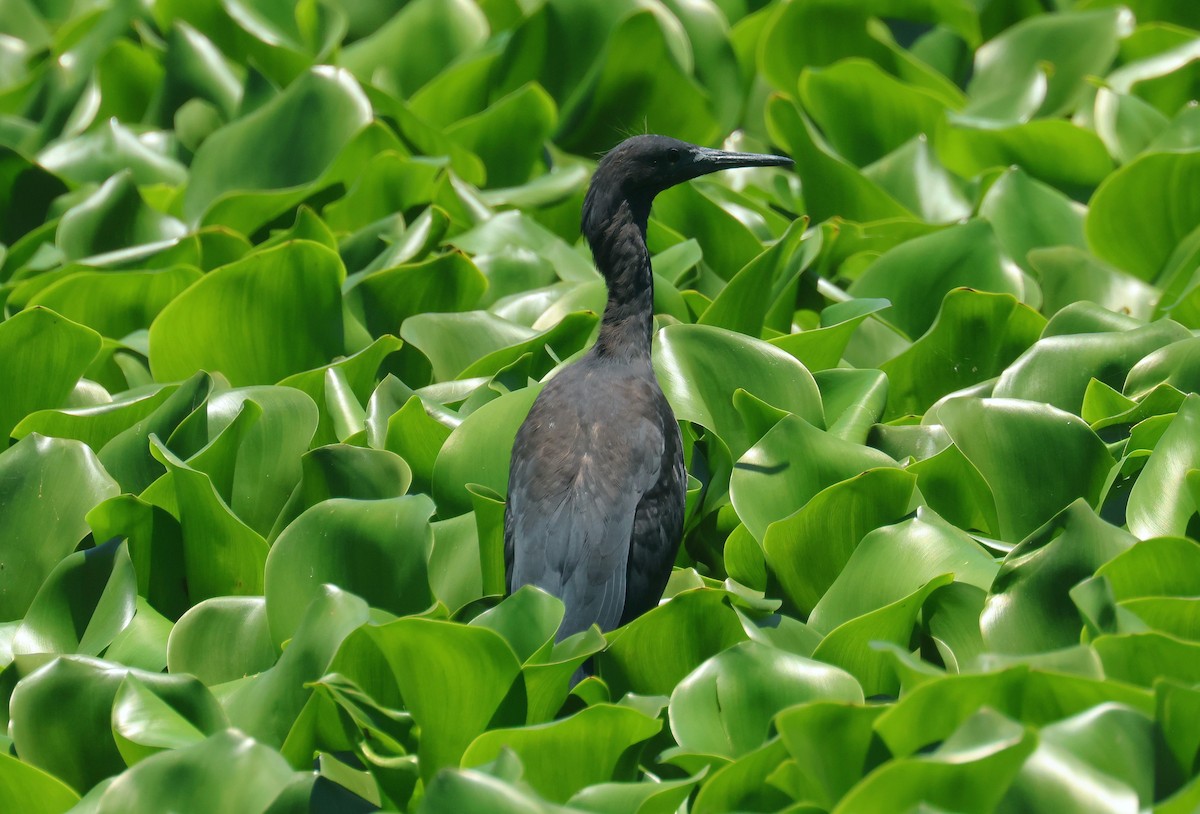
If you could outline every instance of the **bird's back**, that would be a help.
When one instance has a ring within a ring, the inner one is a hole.
[[[589,355],[548,382],[533,406],[514,443],[505,526],[505,549],[509,591],[531,583],[561,598],[567,610],[558,637],[562,638],[596,623],[606,631],[645,609],[647,593],[657,592],[650,603],[657,601],[675,555],[682,523],[685,478],[678,427],[647,361],[617,362]]]

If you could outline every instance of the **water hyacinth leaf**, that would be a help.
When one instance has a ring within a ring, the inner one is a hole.
[[[200,270],[184,264],[167,268],[147,271],[80,271],[62,278],[41,291],[30,300],[28,305],[46,307],[78,323],[89,327],[106,337],[118,339],[138,330],[149,328],[155,316],[173,299],[202,277]]]
[[[561,600],[532,585],[520,587],[498,605],[477,616],[469,623],[473,626],[485,627],[503,636],[513,650],[519,661],[524,664],[535,657],[544,655],[544,647],[553,640],[564,615],[564,609]]]
[[[487,171],[487,185],[492,188],[516,186],[529,180],[543,154],[544,144],[555,130],[556,112],[553,100],[539,85],[531,83],[498,100],[480,113],[460,120],[445,130],[447,137],[478,156],[483,162]],[[497,132],[505,132],[506,138],[502,141],[495,138]]]
[[[343,352],[342,306],[339,288],[345,273],[338,255],[321,245],[307,241],[296,241],[256,254],[212,272],[167,305],[150,326],[150,365],[155,377],[168,380],[187,377],[199,369],[221,371],[233,385],[272,384],[289,375],[324,365]],[[299,332],[297,325],[308,326]]]
[[[1084,233],[1085,209],[1060,192],[1034,179],[1020,169],[1010,169],[1000,176],[991,186],[979,206],[979,214],[990,222],[1006,254],[1024,268],[1029,269],[1027,259],[1029,251],[1038,248],[1064,246],[1086,249],[1087,245]]]
[[[1170,596],[1190,596],[1200,593],[1200,571],[1196,567],[1200,562],[1200,544],[1183,537],[1162,537],[1139,541],[1122,553],[1105,563],[1096,571],[1096,575],[1107,579],[1117,600],[1141,597]]]
[[[386,659],[407,708],[424,733],[420,743],[421,775],[427,782],[440,768],[458,765],[471,742],[486,729],[521,669],[516,656],[503,638],[492,630],[427,619],[405,618],[381,626],[367,628],[367,634]],[[443,701],[449,691],[460,701],[448,706]]]
[[[685,141],[704,143],[711,141],[718,131],[706,94],[692,78],[681,71],[666,34],[655,13],[647,9],[628,14],[611,33],[604,52],[582,86],[563,104],[555,141],[566,149],[583,154],[613,146],[612,129],[640,125],[650,132],[671,132]]]
[[[849,58],[824,68],[808,68],[799,78],[799,94],[805,108],[821,127],[833,147],[844,157],[860,167],[869,164],[896,149],[916,135],[933,133],[944,106],[941,100],[931,93],[898,80],[871,61],[859,58]],[[858,121],[858,126],[850,127],[850,121]],[[862,112],[867,112],[869,119],[863,119]]]
[[[488,35],[488,20],[477,6],[465,0],[443,3],[436,0],[419,0],[408,5],[370,35],[346,49],[341,62],[365,82],[371,82],[405,97],[411,96],[437,74],[439,67],[450,64],[455,58],[481,44]]]
[[[42,437],[34,433],[0,454],[0,516],[7,531],[0,546],[0,616],[5,621],[23,618],[43,582],[62,559],[68,556],[89,532],[84,516],[95,506],[118,493],[119,487],[106,473],[90,449],[78,441]],[[53,501],[54,511],[46,512],[46,499]]]
[[[609,635],[610,646],[597,657],[599,673],[615,695],[628,691],[644,694],[669,694],[681,679],[709,658],[738,642],[746,640],[747,636],[724,591],[700,589],[683,592]],[[652,663],[641,656],[646,652],[657,652],[658,656]]]
[[[792,102],[779,98],[769,102],[767,110],[767,125],[772,138],[784,146],[796,162],[796,170],[804,182],[809,213],[814,221],[822,221],[834,216],[862,222],[912,216],[908,210],[880,187],[868,179],[856,168],[825,145],[809,120]]]
[[[999,121],[1026,121],[1035,116],[1049,118],[1069,112],[1085,90],[1085,76],[1103,75],[1118,53],[1118,39],[1133,27],[1129,15],[1114,8],[1072,14],[1038,15],[1012,26],[980,48],[975,55],[975,69],[967,88],[968,102],[963,114],[974,118]],[[1072,43],[1087,43],[1085,48],[1071,47]]]
[[[352,500],[337,498],[322,502],[305,511],[281,533],[272,546],[265,567],[265,593],[272,636],[277,645],[295,635],[311,601],[317,598],[328,582],[360,597],[370,604],[401,616],[425,610],[432,602],[427,565],[433,537],[428,521],[435,508],[426,496],[416,495],[378,500]]]
[[[988,709],[968,719],[931,754],[895,760],[882,766],[849,791],[834,810],[838,814],[853,812],[872,814],[903,810],[922,801],[951,810],[988,811],[994,807],[1035,747],[1036,738],[1016,722]]]
[[[687,778],[649,783],[621,783],[617,782],[593,784],[583,789],[568,801],[568,805],[574,809],[602,814],[621,814],[632,811],[641,814],[675,811],[687,799],[700,780],[696,775]]]
[[[114,538],[101,546],[71,554],[59,562],[41,586],[12,641],[13,654],[53,653],[57,654],[78,653],[91,656],[98,656],[131,621],[135,613],[136,579],[126,545]]]
[[[98,450],[98,456],[104,467],[126,492],[140,493],[164,472],[164,467],[151,455],[149,439],[152,435],[168,439],[184,420],[195,413],[205,402],[214,386],[214,379],[201,370],[179,384],[178,389],[148,415],[118,433]]]
[[[170,672],[192,674],[209,687],[265,671],[275,663],[277,652],[271,637],[267,616],[265,597],[223,597],[204,600],[187,611],[174,626],[168,641],[167,665]]]
[[[308,447],[318,423],[316,407],[308,396],[292,388],[268,386],[227,390],[211,398],[207,405],[207,432],[212,441],[189,460],[189,465],[210,477],[217,492],[239,519],[263,537],[267,536],[302,475],[301,456]]]
[[[935,138],[938,158],[947,169],[962,177],[973,177],[989,171],[1018,166],[1032,177],[1055,187],[1073,190],[1088,190],[1098,185],[1112,172],[1113,162],[1100,138],[1092,132],[1060,119],[1038,119],[1021,124],[999,125],[950,116]]]
[[[919,612],[927,597],[934,591],[952,582],[955,575],[948,573],[934,578],[909,595],[882,607],[852,619],[831,630],[813,652],[813,658],[841,667],[857,679],[867,696],[881,694],[895,695],[899,689],[899,683],[887,652],[868,646],[873,642],[891,642],[901,647],[907,648]]]
[[[862,538],[833,582],[812,611],[808,623],[819,632],[827,632],[844,623],[901,599],[945,573],[951,573],[955,580],[987,590],[998,569],[991,556],[969,536],[922,508],[915,518],[871,531]]]
[[[486,810],[501,814],[565,814],[576,809],[553,805],[545,801],[525,783],[518,783],[496,777],[479,770],[446,769],[438,773],[430,784],[421,805],[421,811],[427,814],[453,814],[464,811]]]
[[[1109,310],[1128,313],[1140,319],[1149,319],[1160,294],[1157,290],[1139,279],[1103,262],[1090,253],[1073,246],[1033,248],[1025,255],[1029,266],[1037,275],[1043,297],[1042,314],[1051,315],[1070,304],[1080,300],[1090,300]]]
[[[432,492],[441,516],[451,516],[469,511],[473,508],[466,484],[480,484],[501,495],[506,494],[512,445],[517,433],[541,387],[531,386],[504,395],[480,407],[449,434],[438,453],[432,475]]]
[[[359,86],[347,71],[321,66],[304,74],[284,91],[252,113],[218,130],[204,141],[193,160],[182,209],[188,221],[195,224],[221,199],[242,191],[276,191],[299,187],[317,180],[353,136],[371,120],[371,107]],[[235,222],[229,225],[248,233],[267,219],[261,216],[248,222]],[[317,133],[308,133],[306,123],[317,119],[328,124]],[[293,146],[301,141],[306,148],[297,154]]]
[[[756,337],[760,336],[772,298],[764,296],[764,291],[775,291],[791,274],[791,269],[796,263],[796,252],[804,233],[804,221],[795,221],[780,239],[743,267],[721,291],[713,302],[700,316],[697,324],[710,325]]]
[[[94,450],[100,449],[115,436],[154,412],[178,389],[179,385],[151,386],[145,391],[134,390],[121,395],[108,402],[87,406],[53,410],[42,410],[29,413],[12,431],[12,437],[20,439],[32,433],[82,441]]]
[[[973,207],[966,184],[943,166],[926,136],[922,134],[913,138],[895,150],[863,169],[863,174],[882,188],[921,219],[933,223],[958,223],[971,215]]]
[[[263,585],[263,569],[267,554],[267,544],[260,535],[236,518],[217,492],[210,477],[184,463],[158,442],[152,439],[152,450],[155,456],[171,473],[180,522],[183,528],[183,559],[189,595],[193,602],[217,596],[261,594]]]
[[[1197,512],[1197,503],[1186,483],[1185,476],[1191,470],[1200,469],[1200,449],[1197,445],[1197,424],[1200,420],[1200,397],[1193,394],[1188,396],[1158,443],[1137,480],[1130,495],[1127,513],[1129,529],[1136,537],[1145,538],[1168,535],[1182,536],[1188,532],[1191,519]]]
[[[212,735],[199,743],[149,757],[111,783],[99,798],[95,810],[100,814],[148,814],[174,807],[215,810],[235,810],[249,814],[265,812],[294,776],[294,772],[278,752],[233,728]]]
[[[401,336],[408,345],[421,351],[430,362],[434,381],[445,381],[460,377],[472,364],[494,352],[518,345],[534,338],[538,332],[485,311],[470,311],[459,313],[423,313],[409,317],[401,329]]]
[[[348,306],[363,318],[364,326],[375,336],[398,334],[404,321],[413,315],[429,312],[437,313],[463,311],[475,306],[487,285],[487,281],[477,267],[463,254],[454,252],[413,263],[371,273],[356,282],[346,293]]]
[[[1136,540],[1128,533],[1104,522],[1083,501],[1079,499],[1012,549],[1006,557],[992,586],[980,622],[985,644],[992,651],[1014,653],[1034,653],[1078,643],[1083,622],[1068,592],[1071,587],[1090,576],[1101,565],[1130,548]]]
[[[1036,312],[1007,294],[992,294],[964,289],[954,289],[946,294],[937,317],[930,329],[907,350],[880,366],[889,379],[887,410],[883,416],[888,419],[910,414],[919,416],[941,397],[1004,373],[1014,359],[1036,342],[1046,322]]]
[[[1187,330],[1170,320],[1159,320],[1131,330],[1046,336],[1037,342],[1002,372],[993,392],[997,398],[1013,398],[1042,402],[1072,413],[1079,414],[1089,384],[1094,378],[1114,388],[1122,387],[1128,373],[1143,357],[1164,346],[1186,338]]]
[[[802,769],[807,793],[820,804],[829,809],[859,780],[869,766],[869,751],[874,735],[872,724],[884,710],[880,707],[828,701],[817,701],[798,705],[782,712],[775,718],[775,726],[788,752]]]
[[[1104,444],[1081,419],[1050,406],[1033,402],[999,398],[995,399],[956,399],[943,404],[937,413],[956,445],[989,485],[995,498],[1001,538],[1015,542],[1033,531],[1079,497],[1094,505],[1098,501],[1101,489],[1114,462]]]
[[[1174,342],[1149,353],[1130,370],[1123,391],[1131,397],[1141,400],[1154,389],[1167,385],[1182,393],[1200,392],[1200,341],[1193,337]]]
[[[524,779],[543,797],[555,802],[563,802],[587,786],[612,780],[616,774],[627,774],[629,770],[622,771],[622,757],[629,748],[653,736],[662,727],[660,722],[632,708],[614,705],[594,705],[568,718],[533,727],[517,729],[495,729],[482,734],[472,742],[462,757],[463,767],[477,766],[496,758],[504,748],[511,749],[519,757],[524,768]]]
[[[13,691],[9,706],[10,726],[13,742],[23,761],[46,771],[69,785],[78,793],[83,793],[107,777],[123,772],[125,765],[112,734],[111,713],[113,701],[129,670],[118,665],[84,656],[65,656],[53,660],[21,681]]]
[[[836,367],[856,330],[871,314],[887,308],[891,303],[881,299],[857,299],[844,303],[836,303],[825,308],[821,313],[819,327],[770,339],[770,343],[796,357],[813,373]]]
[[[1154,282],[1181,241],[1200,224],[1200,203],[1182,191],[1200,179],[1200,151],[1164,153],[1147,153],[1109,176],[1097,190],[1090,201],[1086,226],[1088,242],[1094,252],[1103,259],[1145,281]],[[1150,190],[1166,190],[1166,194],[1149,194]]]
[[[850,675],[836,668],[754,642],[742,642],[709,659],[677,685],[671,697],[669,716],[673,736],[683,751],[701,754],[718,755],[736,759],[760,747],[767,738],[771,722],[777,712],[795,704],[817,701],[862,703],[862,689]]]
[[[32,814],[64,814],[79,801],[79,795],[52,775],[4,753],[0,758],[0,804],[7,810],[28,812]]]
[[[792,797],[766,781],[788,757],[788,752],[782,740],[778,737],[770,740],[758,749],[733,762],[723,765],[715,771],[701,787],[692,809],[697,814],[714,814],[742,809],[777,810],[791,803]]]
[[[923,335],[935,321],[942,299],[953,289],[963,287],[1000,294],[1007,293],[1021,300],[1024,296],[1024,284],[1019,270],[1004,262],[995,232],[985,220],[975,219],[963,224],[905,242],[880,256],[848,289],[856,297],[887,299],[893,306],[880,315],[914,338]]]
[[[697,423],[719,434],[737,457],[753,443],[733,405],[732,396],[738,387],[772,406],[795,414],[813,426],[824,425],[819,391],[811,375],[795,358],[764,342],[709,326],[672,325],[660,331],[654,361],[656,373],[677,418]]]
[[[302,476],[280,513],[269,536],[269,541],[273,542],[285,528],[303,512],[323,501],[333,498],[345,498],[357,500],[377,500],[400,497],[406,493],[412,481],[412,472],[405,460],[392,452],[341,444],[315,448],[301,456]]]
[[[135,604],[135,613],[133,619],[113,640],[105,652],[106,658],[135,668],[152,672],[163,672],[167,666],[167,644],[173,625],[172,621],[159,612],[143,597],[137,596]]]
[[[275,747],[281,747],[312,693],[312,683],[325,674],[343,641],[368,620],[369,610],[364,600],[327,584],[310,603],[293,639],[273,666],[241,683],[221,700],[231,724],[253,737]]]
[[[880,526],[897,521],[909,510],[915,483],[913,476],[904,470],[892,468],[869,469],[848,480],[831,485],[815,495],[806,505],[791,515],[768,526],[762,544],[767,564],[790,602],[804,614],[809,614],[843,568],[864,535]]]
[[[781,420],[737,462],[730,480],[730,495],[739,517],[756,539],[763,540],[770,524],[800,509],[821,490],[871,469],[896,466],[895,462],[879,451],[848,442],[820,430],[798,416],[791,415]],[[803,457],[798,456],[798,450],[804,450]]]
[[[750,225],[737,217],[710,194],[706,194],[703,186],[678,185],[656,196],[653,211],[655,221],[682,235],[692,235],[701,248],[704,263],[722,279],[731,280],[735,274],[763,252],[762,235],[756,235]]]
[[[227,719],[216,699],[198,680],[190,676],[169,676],[150,682],[143,681],[133,672],[125,678],[114,700],[112,717],[114,737],[127,763],[132,765],[156,753],[197,743],[227,727]]]
[[[146,203],[128,171],[123,171],[110,178],[92,195],[63,214],[55,241],[67,260],[77,260],[118,251],[125,252],[133,251],[143,254],[149,254],[171,245],[186,233],[186,226],[174,218],[157,212]]]
[[[102,338],[89,328],[72,322],[45,308],[36,307],[22,312],[0,323],[0,376],[6,381],[23,383],[21,387],[13,390],[0,407],[0,434],[7,438],[14,426],[28,413],[41,409],[63,407],[67,397],[100,350]]]

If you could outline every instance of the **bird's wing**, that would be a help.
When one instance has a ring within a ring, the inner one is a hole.
[[[510,564],[509,589],[530,583],[562,598],[567,611],[559,633],[559,639],[598,623],[605,631],[618,626],[626,600],[626,571],[635,513],[643,494],[657,481],[662,458],[663,439],[661,430],[651,420],[636,418],[613,436],[590,438],[588,421],[548,434],[544,431],[525,440],[519,433],[510,478],[506,533],[506,561]],[[539,454],[520,454],[523,440],[532,448],[536,444]]]

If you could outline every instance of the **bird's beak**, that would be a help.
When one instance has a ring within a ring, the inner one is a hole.
[[[793,164],[793,159],[784,156],[767,154],[732,152],[700,147],[695,150],[688,175],[692,178],[726,169],[762,166],[789,166]]]

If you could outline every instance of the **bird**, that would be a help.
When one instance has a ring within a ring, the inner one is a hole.
[[[534,585],[561,599],[565,609],[556,642],[596,625],[605,632],[626,624],[657,605],[666,586],[682,536],[687,478],[680,429],[651,365],[654,285],[645,229],[656,194],[694,178],[726,168],[791,165],[786,156],[721,151],[658,135],[639,135],[624,140],[600,159],[583,202],[581,228],[609,293],[597,339],[586,354],[548,379],[516,434],[512,449],[504,529],[506,586],[510,594],[524,585]]]

